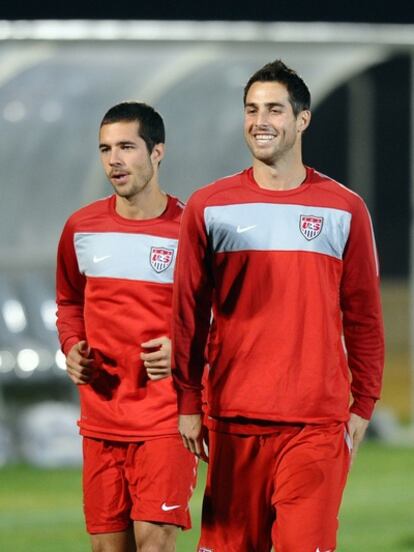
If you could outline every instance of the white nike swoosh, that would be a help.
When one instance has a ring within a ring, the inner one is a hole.
[[[253,225],[242,227],[239,224],[237,227],[237,233],[242,233],[250,230],[256,228],[257,225]]]
[[[181,505],[173,505],[169,506],[164,502],[161,507],[162,510],[164,511],[168,511],[173,510],[181,507],[179,506]]]
[[[93,262],[96,263],[102,262],[102,261],[107,259],[111,257],[111,255],[101,256],[96,256],[96,254],[93,258]]]

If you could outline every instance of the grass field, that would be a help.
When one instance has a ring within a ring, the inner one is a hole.
[[[369,441],[363,446],[357,462],[352,471],[346,492],[341,514],[341,525],[338,552],[414,552],[414,449],[389,447]],[[84,532],[81,507],[80,475],[78,470],[40,470],[25,466],[11,466],[0,469],[0,550],[6,552],[85,552],[89,550],[88,539]],[[194,529],[180,535],[177,552],[194,552],[199,528],[202,489],[205,475],[204,465],[200,471],[199,485],[192,502]]]

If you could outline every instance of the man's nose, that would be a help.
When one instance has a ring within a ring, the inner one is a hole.
[[[116,149],[112,149],[110,153],[110,156],[109,161],[110,165],[116,165],[120,163],[120,158],[119,151]]]
[[[259,111],[257,112],[256,121],[256,125],[259,126],[266,126],[268,123],[268,112],[263,110],[264,111]]]

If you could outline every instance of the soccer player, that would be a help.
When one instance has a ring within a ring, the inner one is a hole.
[[[210,455],[199,552],[268,552],[272,546],[278,552],[332,552],[336,547],[337,516],[350,463],[363,437],[380,392],[383,364],[383,329],[380,302],[377,258],[370,218],[362,198],[339,183],[303,164],[301,149],[302,136],[310,124],[310,93],[304,81],[281,61],[273,61],[254,73],[244,90],[244,135],[253,159],[253,166],[195,192],[187,203],[182,222],[174,288],[173,341],[176,368],[172,371],[178,389],[180,433],[187,448],[197,455],[202,455],[200,406],[201,381],[207,337],[209,366],[207,423],[210,431]]]
[[[85,519],[94,552],[170,552],[175,550],[177,527],[190,528],[188,504],[195,482],[196,458],[183,447],[178,429],[176,398],[171,376],[171,359],[170,330],[172,303],[172,283],[179,227],[183,206],[179,200],[163,192],[159,185],[159,165],[164,155],[165,132],[162,117],[151,107],[143,103],[125,102],[113,107],[104,115],[99,131],[99,149],[103,167],[115,193],[78,210],[67,221],[59,243],[57,265],[58,330],[62,349],[66,356],[67,372],[79,389],[81,405],[80,432],[83,437],[83,486]]]

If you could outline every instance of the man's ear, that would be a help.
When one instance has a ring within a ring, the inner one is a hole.
[[[152,161],[156,163],[157,164],[159,164],[163,158],[165,153],[165,144],[161,143],[159,143],[154,145],[153,149],[150,155]]]
[[[298,132],[303,133],[308,127],[310,123],[311,119],[311,111],[309,110],[303,110],[298,114],[297,119],[297,128]]]

